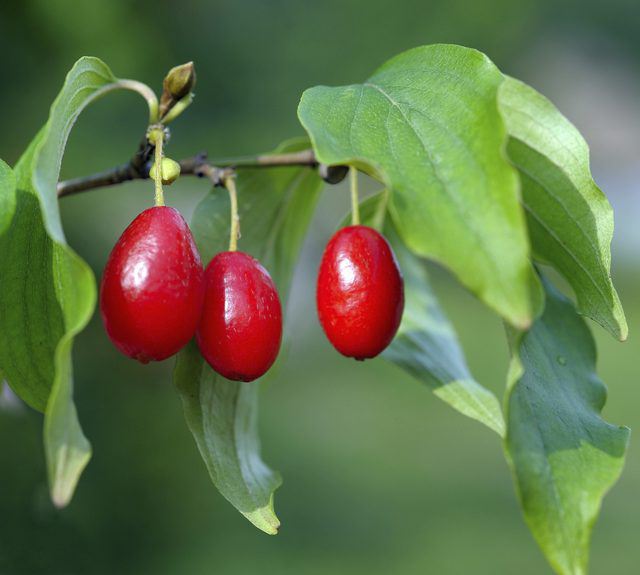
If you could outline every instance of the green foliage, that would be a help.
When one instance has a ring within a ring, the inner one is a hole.
[[[174,374],[174,380],[183,402],[185,417],[215,486],[243,515],[257,527],[268,534],[276,534],[280,523],[273,509],[273,493],[281,484],[280,475],[267,467],[261,459],[257,425],[258,395],[258,383],[231,382],[220,377],[204,362],[195,343],[191,342],[179,355]]]
[[[298,112],[301,122],[310,134],[318,159],[327,164],[355,164],[380,179],[391,192],[390,209],[400,234],[412,251],[440,262],[450,268],[462,282],[513,325],[525,327],[531,323],[538,305],[539,287],[529,260],[529,248],[523,213],[519,205],[517,174],[504,156],[505,129],[496,105],[497,92],[503,77],[487,57],[477,51],[457,46],[436,45],[413,49],[390,60],[375,72],[365,83],[338,88],[314,87],[303,93]]]
[[[507,77],[499,89],[499,105],[506,122],[509,138],[507,150],[510,158],[519,171],[522,184],[522,203],[525,209],[533,251],[536,258],[552,265],[565,277],[575,291],[580,312],[592,318],[621,340],[626,339],[628,330],[622,307],[610,276],[610,246],[613,233],[613,211],[606,197],[592,179],[589,167],[589,148],[579,132],[555,107],[550,101],[522,82]]]
[[[440,45],[413,49],[388,61],[364,83],[338,88],[314,87],[303,94],[298,111],[320,161],[331,165],[346,164],[357,166],[385,184],[390,193],[390,212],[398,233],[411,251],[444,264],[475,294],[517,328],[524,330],[543,308],[538,281],[532,274],[531,255],[554,266],[566,277],[576,293],[579,309],[623,340],[627,330],[621,306],[610,279],[611,207],[590,176],[587,145],[572,125],[548,101],[524,84],[503,76],[483,54],[465,48]],[[595,444],[607,455],[601,457],[587,446],[578,452],[532,453],[532,447],[573,444],[598,432],[584,423],[586,416],[572,410],[585,394],[594,394],[593,357],[579,347],[591,336],[581,322],[574,342],[562,335],[563,323],[553,318],[555,295],[546,296],[550,307],[523,338],[523,351],[537,342],[533,376],[526,373],[507,406],[530,392],[536,401],[526,409],[519,404],[508,412],[507,438],[528,522],[547,557],[560,573],[581,573],[586,564],[589,530],[597,515],[601,497],[619,474],[624,454],[625,433],[613,435],[609,444]],[[426,278],[416,274],[415,261],[407,260],[408,249],[394,242],[407,278],[407,311],[400,334],[384,355],[436,388],[453,406],[502,433],[504,426],[494,397],[471,379],[456,341],[448,328],[441,332],[421,320],[425,313],[442,318],[434,309]],[[557,399],[548,391],[560,383],[553,371],[541,372],[540,365],[554,365],[562,345],[573,363],[574,397],[560,393]],[[601,407],[603,395],[586,402],[592,411]],[[562,308],[567,323],[581,321]],[[557,403],[563,399],[568,402],[561,414]],[[389,227],[385,231],[392,241],[396,234]],[[513,166],[509,165],[502,151],[506,149]],[[512,381],[521,377],[513,366]],[[452,380],[456,386],[437,386]],[[443,337],[435,341],[430,337],[435,333]]]
[[[628,429],[606,423],[599,414],[606,400],[606,389],[595,373],[595,343],[583,319],[578,316],[573,305],[546,282],[546,305],[544,313],[527,333],[512,335],[513,356],[505,404],[508,420],[505,447],[513,472],[526,520],[533,534],[553,567],[562,575],[580,575],[586,573],[590,535],[604,495],[621,474],[629,433]]]
[[[179,354],[174,380],[182,399],[188,424],[214,483],[221,493],[258,528],[270,534],[275,534],[280,524],[273,510],[273,493],[282,480],[261,461],[257,427],[258,396],[260,381],[249,383],[232,382],[217,375],[202,358],[195,345],[191,345]],[[320,191],[322,182],[315,172],[307,168],[290,168],[242,170],[236,178],[242,234],[238,248],[253,255],[269,270],[278,288],[284,306],[294,265],[298,255]],[[206,263],[218,252],[227,250],[230,227],[229,199],[223,189],[214,189],[198,206],[191,225],[199,248]],[[308,147],[308,142],[291,142],[280,147],[279,152],[294,151]]]
[[[392,221],[385,217],[387,192],[383,192],[368,199],[361,204],[360,215],[363,224],[379,228],[392,246],[403,274],[405,286],[405,309],[398,333],[389,347],[381,354],[384,358],[396,364],[433,390],[434,394],[459,412],[486,425],[502,436],[505,426],[499,402],[493,393],[474,380],[469,370],[455,332],[430,285],[425,262],[408,250],[401,241]]]
[[[39,136],[34,153],[34,163],[26,168],[31,171],[31,183],[40,200],[46,230],[53,240],[61,244],[65,242],[60,216],[56,190],[61,162],[68,137],[75,122],[85,107],[108,91],[117,88],[116,80],[109,68],[97,58],[86,57],[79,60],[68,73],[61,91],[52,105],[48,121]]]
[[[62,89],[52,106],[48,121],[32,142],[15,167],[15,187],[5,173],[0,191],[0,207],[14,206],[12,218],[10,208],[1,219],[9,221],[0,237],[0,364],[10,386],[30,407],[45,412],[44,441],[52,499],[59,506],[66,505],[71,498],[79,477],[90,457],[90,447],[80,428],[73,400],[73,383],[71,357],[73,339],[84,327],[93,313],[96,297],[95,279],[89,267],[66,243],[60,219],[56,189],[63,153],[70,130],[81,111],[96,98],[115,87],[115,79],[107,67],[96,58],[82,58],[69,72]]]
[[[315,87],[304,93],[297,113],[311,140],[288,141],[275,152],[288,153],[313,148],[319,163],[357,167],[383,183],[388,191],[362,203],[363,221],[383,230],[397,255],[406,282],[406,307],[399,333],[383,356],[417,378],[455,409],[502,435],[528,525],[552,566],[562,575],[585,574],[590,533],[603,496],[620,474],[629,432],[600,419],[606,390],[595,374],[595,347],[590,332],[572,305],[546,281],[543,288],[531,258],[552,265],[568,280],[576,295],[578,311],[594,319],[621,340],[628,334],[624,315],[610,276],[610,248],[613,226],[611,207],[590,176],[587,143],[551,103],[523,83],[505,77],[482,53],[458,46],[438,45],[409,50],[384,64],[365,83],[337,88]],[[86,263],[66,244],[60,218],[56,186],[68,134],[81,111],[99,96],[120,87],[142,92],[154,117],[155,96],[139,82],[117,80],[101,61],[83,57],[71,70],[45,124],[13,169],[0,161],[0,370],[12,388],[30,406],[45,413],[44,440],[52,499],[60,507],[68,502],[91,453],[74,406],[71,354],[74,336],[86,325],[95,307],[95,280]],[[281,478],[261,460],[257,425],[259,385],[226,381],[211,370],[192,343],[178,355],[174,378],[189,427],[215,486],[243,515],[264,532],[275,534],[279,526],[272,502]],[[243,168],[236,173],[242,233],[239,248],[257,257],[270,272],[285,303],[292,273],[323,185],[314,166]],[[454,330],[432,292],[423,257],[441,263],[510,325],[512,361],[505,399],[506,425],[496,397],[472,378]],[[230,229],[229,200],[225,192],[215,188],[198,206],[191,225],[205,263],[227,247]]]

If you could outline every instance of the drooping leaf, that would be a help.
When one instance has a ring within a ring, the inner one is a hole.
[[[63,156],[69,134],[79,115],[88,105],[108,92],[123,87],[118,85],[117,80],[107,65],[99,59],[91,57],[84,57],[77,61],[67,75],[63,87],[51,107],[50,114],[34,154],[34,164],[32,168],[31,183],[40,200],[46,229],[53,240],[64,245],[65,239],[61,222],[56,188]]]
[[[179,355],[174,374],[174,380],[181,397],[186,419],[211,478],[220,493],[254,525],[268,534],[276,534],[280,525],[273,506],[274,491],[281,485],[281,476],[269,468],[261,459],[257,425],[258,405],[258,384],[233,382],[224,379],[216,374],[203,360],[195,343],[191,342]]]
[[[268,468],[261,459],[257,425],[259,382],[247,383],[232,382],[217,375],[200,356],[193,343],[178,356],[174,380],[183,402],[186,419],[213,482],[225,498],[229,501],[258,528],[270,534],[276,534],[280,523],[273,510],[273,494],[281,482],[280,476]],[[277,286],[284,306],[293,269],[323,183],[312,169],[296,167],[284,167],[270,170],[240,169],[237,179],[241,234],[239,249],[256,256],[270,272]],[[224,189],[215,189],[197,207],[192,223],[192,229],[204,261],[208,262],[216,253],[227,250],[230,227],[230,213],[229,200]],[[285,144],[278,152],[290,152],[308,147],[308,142]]]
[[[607,423],[600,414],[606,399],[606,388],[595,372],[595,343],[585,321],[577,314],[573,305],[545,281],[546,297],[545,312],[527,333],[512,335],[513,356],[506,397],[507,431],[505,449],[512,468],[517,489],[526,520],[535,538],[554,569],[561,575],[581,575],[586,573],[591,529],[597,517],[603,496],[618,478],[622,470],[629,433],[628,429]]]
[[[469,370],[455,331],[431,287],[425,262],[408,250],[396,230],[393,222],[386,215],[388,193],[384,191],[368,198],[360,203],[360,218],[362,224],[371,226],[381,231],[391,245],[397,258],[404,279],[405,297],[405,307],[401,324],[396,336],[388,348],[382,353],[382,357],[397,365],[433,390],[434,394],[459,412],[486,425],[500,435],[504,435],[505,426],[499,401],[492,392],[475,381]],[[341,223],[348,226],[350,216]]]
[[[90,102],[115,87],[113,76],[105,64],[94,58],[82,58],[73,67],[51,109],[48,121],[32,142],[14,169],[16,186],[0,186],[0,208],[9,207],[10,221],[0,228],[0,367],[13,390],[30,406],[45,413],[44,440],[52,500],[61,507],[70,500],[79,477],[90,457],[90,447],[80,428],[73,400],[73,384],[71,358],[73,338],[87,323],[95,306],[96,293],[94,277],[89,267],[66,243],[60,220],[56,189],[63,152],[70,131],[79,114]]]
[[[539,259],[552,265],[565,277],[575,291],[579,312],[590,317],[622,340],[626,339],[628,330],[621,304],[610,277],[610,247],[613,231],[613,211],[606,197],[592,179],[589,166],[589,150],[587,144],[578,131],[557,109],[549,100],[522,82],[507,77],[499,89],[499,103],[510,137],[507,149],[510,159],[520,172],[522,184],[522,202],[525,208],[534,255]]]
[[[477,51],[453,45],[433,45],[410,50],[388,61],[364,83],[335,88],[321,86],[309,89],[303,94],[298,111],[299,118],[309,134],[319,161],[328,164],[354,164],[381,180],[391,192],[390,210],[404,241],[413,252],[440,262],[452,270],[459,280],[513,325],[527,327],[537,313],[540,300],[540,287],[529,260],[529,248],[523,210],[519,203],[517,174],[504,155],[506,131],[497,107],[497,90],[504,77],[487,57]]]
[[[73,369],[71,356],[73,337],[83,328],[95,307],[94,294],[71,284],[64,286],[66,297],[75,298],[76,307],[68,314],[68,325],[78,326],[68,332],[59,342],[55,358],[56,377],[48,400],[44,423],[45,452],[52,500],[59,508],[67,505],[72,497],[80,477],[91,457],[91,446],[84,435],[79,422],[73,397]],[[75,275],[71,269],[65,276],[66,281]],[[68,261],[67,265],[71,268],[79,262]]]

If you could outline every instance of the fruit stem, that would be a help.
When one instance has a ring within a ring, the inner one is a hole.
[[[349,171],[350,177],[351,198],[352,210],[352,225],[359,225],[360,223],[359,205],[358,190],[358,173],[357,168],[351,167]]]
[[[230,230],[229,251],[236,251],[238,240],[240,233],[240,221],[238,213],[238,209],[237,192],[235,184],[235,175],[230,175],[224,179],[224,185],[229,194],[231,206],[231,223]]]
[[[164,134],[163,130],[160,128],[151,130],[149,134],[149,139],[155,146],[155,173],[154,177],[155,181],[155,204],[157,207],[165,205],[162,184],[162,169],[163,147]]]

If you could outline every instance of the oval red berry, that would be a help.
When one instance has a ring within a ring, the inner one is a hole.
[[[199,321],[204,297],[204,272],[197,249],[188,225],[178,211],[169,207],[153,207],[142,212],[126,229],[112,250],[104,271],[100,292],[100,308],[107,334],[121,352],[144,363],[163,360],[175,354],[193,337]]]
[[[320,322],[330,342],[343,355],[361,360],[374,357],[387,347],[395,335],[400,323],[404,306],[404,293],[403,280],[394,254],[386,239],[375,230],[366,226],[359,225],[342,228],[331,238],[322,257],[317,282],[317,306]]]
[[[202,355],[215,371],[227,379],[239,381],[252,381],[263,375],[271,367],[279,352],[282,335],[282,316],[281,305],[275,285],[265,268],[253,256],[240,252],[223,252],[215,256],[205,271],[206,292],[203,313],[197,333],[197,341]]]

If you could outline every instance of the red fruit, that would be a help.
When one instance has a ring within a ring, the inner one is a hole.
[[[404,306],[404,293],[403,280],[394,253],[385,238],[371,227],[356,225],[340,229],[329,241],[322,258],[317,283],[317,306],[320,322],[329,340],[341,354],[361,360],[374,357],[387,347],[395,335],[400,323]]]
[[[282,334],[282,314],[280,301],[274,283],[265,268],[253,257],[245,253],[235,251],[216,254],[205,271],[206,292],[204,308],[197,334],[197,340],[201,353],[214,370],[227,379],[239,381],[251,381],[263,375],[271,366],[278,355]]]
[[[178,211],[169,207],[153,207],[142,212],[126,229],[112,250],[103,275],[100,293],[100,308],[106,331],[117,348],[126,355],[144,363],[163,360],[178,352],[193,337],[200,318],[204,295],[204,273],[200,258],[188,225]]]

